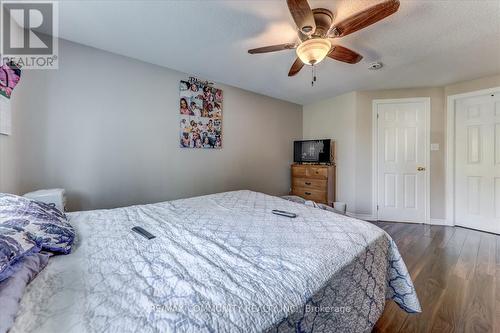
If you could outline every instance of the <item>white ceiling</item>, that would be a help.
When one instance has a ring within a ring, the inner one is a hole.
[[[339,40],[339,44],[349,47],[363,55],[364,59],[355,66],[327,59],[318,65],[318,83],[311,88],[311,71],[305,67],[296,77],[288,78],[287,73],[296,56],[293,50],[261,55],[248,55],[247,49],[274,44],[296,41],[294,25],[284,0],[238,1],[84,1],[65,0],[59,4],[60,37],[76,42],[188,73],[217,82],[227,84],[300,104],[304,104],[350,91],[444,85],[450,83],[500,73],[500,0],[478,1],[415,0],[411,1],[401,0],[400,10],[394,15],[374,25]],[[311,8],[322,7],[337,11],[337,20],[380,1],[310,0]],[[382,61],[385,66],[379,72],[366,69],[371,61]]]

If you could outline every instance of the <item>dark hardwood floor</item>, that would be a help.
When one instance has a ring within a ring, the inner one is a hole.
[[[500,236],[458,227],[449,227],[402,223],[373,222],[392,236],[411,274],[423,311],[419,314],[408,314],[403,311],[392,301],[388,301],[384,312],[372,332],[500,332]]]

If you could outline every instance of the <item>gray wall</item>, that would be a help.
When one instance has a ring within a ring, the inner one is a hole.
[[[189,75],[66,41],[60,41],[60,70],[24,71],[20,84],[16,89],[12,107],[14,113],[13,136],[1,138],[0,147],[9,146],[1,151],[0,160],[11,159],[5,168],[1,161],[2,172],[16,170],[3,178],[15,177],[16,181],[4,181],[0,190],[21,193],[42,188],[61,187],[67,190],[70,210],[105,208],[160,201],[237,189],[250,189],[273,194],[286,194],[290,187],[289,165],[292,160],[292,140],[302,138],[302,106],[278,100],[225,85],[216,85],[224,91],[223,150],[209,150],[179,149],[179,119],[178,115],[179,81]]]
[[[14,157],[16,156],[17,136],[10,136],[0,135],[0,192],[17,193],[19,188],[19,177],[17,171],[16,159]],[[17,86],[13,93],[12,98],[16,97],[18,88]],[[12,114],[14,123],[17,114]]]
[[[357,198],[354,190],[355,182],[357,178],[355,165],[356,139],[356,132],[352,129],[355,127],[356,115],[356,92],[351,92],[311,104],[303,106],[303,135],[304,139],[330,138],[335,140],[336,168],[336,201],[345,202],[347,205],[347,211],[351,213],[356,212],[356,202]]]
[[[437,151],[431,151],[430,164],[430,171],[431,219],[438,221],[446,218],[445,199],[446,115],[446,98],[450,95],[500,86],[500,74],[488,77],[462,82],[442,87],[415,88],[372,91],[362,91],[345,94],[304,106],[303,121],[303,135],[307,138],[328,136],[337,140],[337,161],[338,167],[337,184],[338,199],[348,203],[348,211],[360,217],[373,216],[372,207],[372,103],[374,99],[388,99],[422,97],[431,97],[431,143],[438,143],[441,148]],[[351,182],[349,177],[353,178]]]

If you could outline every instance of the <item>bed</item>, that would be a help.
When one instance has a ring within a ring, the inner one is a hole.
[[[383,311],[387,299],[392,299],[406,312],[420,312],[420,306],[411,279],[394,243],[385,232],[373,224],[264,194],[250,191],[234,191],[161,203],[114,209],[70,213],[67,217],[78,233],[72,255],[51,257],[49,264],[27,288],[12,332],[170,332],[369,332]],[[137,224],[157,236],[150,240],[130,231]],[[272,208],[297,213],[297,218],[293,219],[272,214]]]

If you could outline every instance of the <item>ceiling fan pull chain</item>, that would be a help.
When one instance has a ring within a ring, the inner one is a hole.
[[[312,64],[311,69],[311,85],[313,88],[314,84],[314,64]]]
[[[311,65],[312,69],[311,68],[312,77],[311,86],[314,87],[314,84],[317,80],[316,74],[316,70],[314,64]]]

